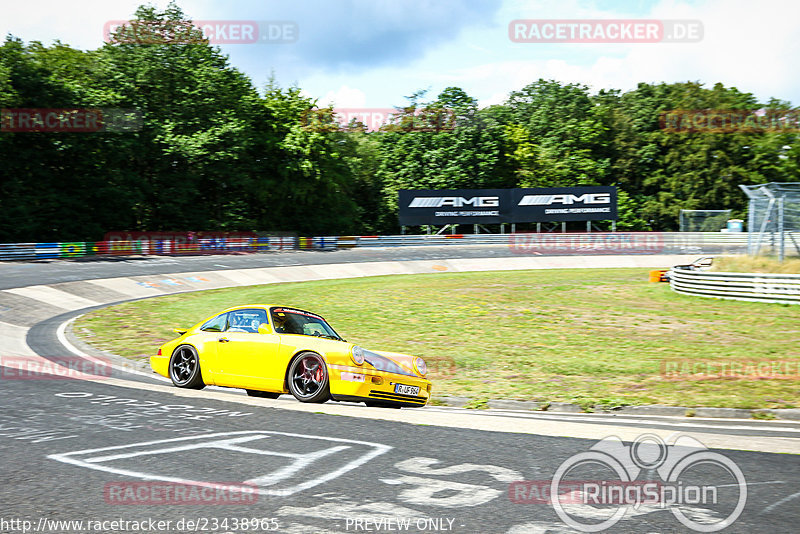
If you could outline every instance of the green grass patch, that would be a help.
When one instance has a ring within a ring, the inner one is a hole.
[[[485,410],[489,408],[488,403],[488,398],[476,398],[472,399],[464,405],[464,408],[469,409]]]
[[[172,327],[187,327],[227,307],[243,304],[272,303],[303,308],[323,315],[347,339],[368,348],[409,353],[426,358],[437,395],[448,394],[478,399],[501,398],[611,406],[642,404],[752,408],[783,408],[800,406],[797,371],[792,379],[669,379],[661,372],[669,362],[747,360],[800,361],[800,306],[788,307],[770,304],[704,299],[672,293],[667,284],[649,283],[646,269],[570,269],[503,272],[449,273],[319,281],[215,290],[167,296],[117,305],[85,315],[76,321],[75,332],[98,347],[132,359],[146,359],[163,342],[174,337]]]
[[[711,271],[724,272],[763,273],[794,274],[800,274],[800,259],[796,258],[788,258],[781,262],[777,257],[761,256],[729,256],[714,258]]]
[[[767,412],[753,411],[751,417],[752,419],[761,420],[773,420],[777,419],[775,415],[771,413]]]

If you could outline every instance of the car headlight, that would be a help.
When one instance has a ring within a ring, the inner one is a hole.
[[[360,346],[354,345],[351,351],[351,357],[354,363],[358,365],[362,365],[365,360],[365,356],[364,351]]]
[[[415,357],[414,360],[414,366],[416,371],[421,375],[425,375],[427,372],[427,365],[425,361],[421,358],[419,357]]]

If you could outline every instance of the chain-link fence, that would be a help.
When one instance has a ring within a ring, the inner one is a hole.
[[[681,209],[679,219],[679,228],[681,232],[716,232],[727,227],[727,222],[731,216],[731,210],[691,210]]]
[[[749,198],[748,233],[748,254],[755,255],[766,253],[776,255],[782,261],[787,253],[800,255],[800,182],[782,183],[771,182],[766,184],[739,186]]]

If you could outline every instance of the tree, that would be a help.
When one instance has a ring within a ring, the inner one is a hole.
[[[605,127],[588,93],[588,88],[577,84],[561,85],[557,81],[540,79],[518,91],[512,92],[505,105],[510,109],[511,120],[507,133],[513,141],[512,154],[517,154],[519,185],[525,187],[592,185],[603,183],[609,166],[609,159],[603,155],[604,147]]]
[[[125,147],[126,166],[118,171],[135,177],[135,226],[152,230],[199,229],[206,227],[233,229],[253,229],[256,221],[249,216],[253,186],[251,136],[252,123],[258,116],[258,95],[247,77],[228,63],[228,58],[206,41],[198,31],[183,44],[166,44],[107,43],[100,52],[108,74],[107,85],[116,96],[119,106],[140,109],[144,119],[143,129],[133,135]],[[163,13],[145,6],[137,8],[135,22],[178,25],[187,18],[175,4],[170,4]]]
[[[383,184],[383,205],[381,227],[389,231],[397,231],[397,196],[400,189],[441,189],[513,187],[514,179],[508,161],[503,126],[490,115],[477,110],[476,102],[459,88],[448,88],[433,101],[422,104],[412,97],[413,109],[444,111],[454,117],[452,129],[434,131],[405,131],[401,129],[379,133],[380,140],[378,176]]]

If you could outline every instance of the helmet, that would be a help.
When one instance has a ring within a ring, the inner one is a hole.
[[[276,332],[280,333],[284,333],[287,321],[286,317],[281,315],[273,314],[274,323],[274,327]]]

